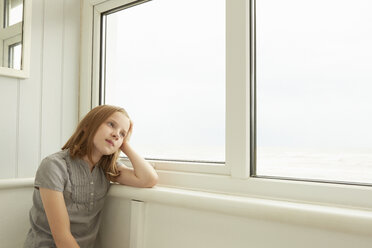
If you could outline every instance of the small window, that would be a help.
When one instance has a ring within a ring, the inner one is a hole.
[[[22,22],[23,18],[23,0],[5,0],[4,13],[5,13],[4,24],[4,28],[11,26],[17,23]]]
[[[9,63],[9,68],[11,68],[19,70],[21,69],[21,61],[22,45],[21,43],[17,43],[10,46],[9,47],[9,54],[8,58],[9,60],[8,65]]]
[[[220,0],[157,0],[140,4],[128,5],[103,14],[102,21],[101,96],[100,103],[123,106],[134,119],[134,133],[131,141],[147,159],[181,161],[215,162],[224,164],[225,158],[225,24],[225,0]]]

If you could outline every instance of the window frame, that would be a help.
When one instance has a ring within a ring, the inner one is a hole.
[[[15,44],[20,43],[22,44],[22,30],[23,26],[22,21],[18,23],[4,28],[0,26],[1,31],[0,40],[0,47],[3,49],[0,49],[0,57],[2,57],[3,58],[2,63],[4,65],[8,65],[8,55],[10,47]],[[0,15],[0,18],[4,19],[2,15]],[[0,25],[3,25],[3,22],[1,22]],[[12,69],[14,68],[10,67],[8,67]]]
[[[192,164],[166,161],[162,162],[156,161],[150,161],[155,167],[159,175],[159,184],[196,190],[219,192],[229,194],[247,195],[280,200],[365,208],[372,209],[372,201],[368,200],[372,194],[372,187],[356,185],[351,185],[323,182],[298,181],[284,179],[262,178],[251,177],[255,169],[251,165],[251,156],[254,152],[251,142],[255,140],[254,124],[250,116],[255,114],[254,106],[251,102],[251,94],[255,79],[253,63],[255,58],[253,43],[250,42],[255,31],[252,22],[255,0],[226,0],[226,148],[226,162],[224,166],[218,166],[211,164]],[[134,2],[130,0],[82,0],[82,24],[80,74],[79,118],[81,119],[89,110],[98,105],[99,101],[99,72],[101,48],[100,47],[101,13],[113,8]]]
[[[0,29],[2,30],[0,40],[0,45],[3,49],[3,46],[7,46],[4,52],[0,50],[0,58],[5,54],[6,57],[8,57],[7,52],[8,54],[9,45],[12,45],[21,41],[22,45],[21,70],[0,66],[0,76],[6,76],[23,79],[30,77],[30,65],[31,33],[31,22],[32,4],[32,0],[23,0],[23,21],[4,28],[4,11],[3,13],[4,6],[2,2],[0,5]]]
[[[117,0],[115,1],[101,1],[97,2],[92,6],[93,16],[93,23],[92,30],[93,28],[92,61],[92,67],[91,80],[92,84],[91,85],[90,106],[85,106],[86,110],[84,112],[86,113],[92,108],[99,105],[100,95],[100,79],[102,79],[102,75],[100,75],[101,57],[102,57],[104,48],[100,44],[101,40],[102,40],[99,34],[105,28],[103,24],[103,18],[101,18],[101,14],[124,5],[129,5],[129,6],[146,2],[149,0],[140,1],[122,0]],[[166,170],[186,171],[191,172],[199,172],[225,175],[229,175],[231,171],[231,167],[229,161],[229,157],[232,158],[239,156],[235,152],[238,148],[230,151],[229,156],[225,150],[226,156],[226,160],[224,165],[211,163],[198,163],[184,162],[176,161],[178,162],[150,160],[151,162],[157,169]],[[85,95],[89,100],[89,94]],[[228,121],[226,121],[226,127],[228,126]],[[227,138],[230,134],[225,134]],[[85,100],[85,103],[90,102]],[[225,132],[228,132],[228,127]],[[228,142],[226,139],[226,145]],[[233,129],[230,128],[231,132]]]
[[[22,37],[20,34],[6,40],[5,39],[3,43],[4,49],[3,62],[4,64],[8,64],[9,68],[14,69],[16,68],[12,67],[11,68],[10,62],[14,62],[9,57],[10,52],[9,52],[12,48],[14,46],[20,44],[22,48]]]

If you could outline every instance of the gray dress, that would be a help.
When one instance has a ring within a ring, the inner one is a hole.
[[[91,173],[87,162],[81,159],[72,159],[68,150],[63,150],[47,157],[42,161],[37,171],[34,185],[35,187],[33,195],[33,205],[29,214],[31,226],[23,248],[31,248],[56,247],[51,233],[38,188],[41,187],[63,192],[66,207],[69,215],[71,232],[80,246],[82,248],[94,247],[94,243],[98,232],[101,215],[101,211],[104,205],[104,200],[110,186],[110,182],[106,179],[103,170],[96,165]]]

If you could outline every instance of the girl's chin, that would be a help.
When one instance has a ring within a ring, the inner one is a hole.
[[[113,148],[109,147],[102,147],[99,149],[98,150],[96,146],[95,152],[92,152],[98,156],[106,156],[114,154],[117,151]]]
[[[111,155],[115,153],[117,151],[113,150],[107,151],[107,150],[101,153],[104,155]]]

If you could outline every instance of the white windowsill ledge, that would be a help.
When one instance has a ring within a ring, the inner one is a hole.
[[[11,189],[24,188],[33,187],[34,179],[35,178],[14,178],[10,179],[0,179],[0,190]]]
[[[151,188],[137,188],[120,185],[112,185],[108,195],[114,197],[138,200],[139,201],[169,205],[206,211],[212,211],[224,214],[276,222],[281,222],[301,225],[347,233],[353,233],[361,235],[372,235],[372,211],[358,209],[327,206],[312,204],[273,200],[250,197],[238,196],[181,189],[158,186]]]

